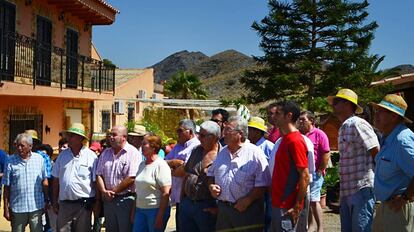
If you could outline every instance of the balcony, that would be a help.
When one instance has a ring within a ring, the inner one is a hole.
[[[17,83],[33,85],[33,89],[37,86],[48,86],[62,89],[75,89],[85,91],[114,94],[115,84],[115,67],[110,67],[104,66],[103,62],[92,58],[74,53],[66,52],[64,49],[47,44],[41,43],[32,38],[16,33],[0,33],[0,82],[7,81]]]

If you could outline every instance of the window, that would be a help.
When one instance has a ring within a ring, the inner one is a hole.
[[[108,130],[110,129],[110,111],[108,110],[103,110],[105,111],[101,111],[102,117],[102,132],[104,132],[104,133]]]
[[[0,61],[0,79],[12,81],[14,80],[14,74],[15,52],[15,25],[16,21],[15,16],[15,5],[11,4],[6,1],[0,0]]]
[[[128,121],[132,121],[135,120],[135,112],[134,103],[128,103]]]

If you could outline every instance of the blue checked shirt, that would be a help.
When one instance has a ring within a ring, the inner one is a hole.
[[[44,160],[42,156],[37,153],[32,152],[30,158],[26,161],[16,154],[9,157],[2,180],[2,184],[10,187],[10,205],[12,213],[26,213],[35,211],[44,208],[44,197],[42,187],[42,181],[47,178]]]
[[[52,166],[50,158],[44,151],[37,150],[39,151],[36,151],[36,153],[40,154],[43,158],[45,162],[46,173],[46,177],[49,178],[51,178]]]

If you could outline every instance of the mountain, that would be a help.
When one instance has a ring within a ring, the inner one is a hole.
[[[239,80],[244,70],[255,67],[255,61],[250,57],[235,50],[227,50],[209,57],[200,52],[193,52],[183,51],[172,54],[160,62],[152,66],[154,70],[155,79],[157,83],[163,80],[167,80],[178,71],[185,71],[197,75],[201,79],[209,94],[209,99],[230,98],[238,98],[245,91]]]
[[[156,84],[169,79],[173,75],[179,71],[186,71],[191,66],[193,66],[208,58],[209,57],[200,52],[189,52],[186,50],[181,51],[171,55],[154,65],[149,68],[154,68],[154,76]]]
[[[402,64],[404,65],[399,65],[393,68],[395,69],[399,69],[399,72],[401,75],[410,73],[414,73],[414,66],[409,64]]]

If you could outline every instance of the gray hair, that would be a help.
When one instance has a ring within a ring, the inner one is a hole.
[[[183,119],[179,121],[179,126],[181,126],[186,129],[191,130],[194,135],[196,134],[196,125],[193,120],[187,119]]]
[[[215,136],[216,138],[220,138],[221,136],[221,129],[219,125],[215,122],[211,121],[204,121],[200,126],[200,128],[205,130],[209,134],[211,134]]]
[[[242,135],[243,141],[247,139],[248,137],[248,124],[247,120],[239,116],[231,116],[228,121],[229,123],[234,122],[236,122],[236,125],[235,130],[241,131],[242,133]]]
[[[31,146],[33,145],[33,140],[31,136],[31,135],[24,133],[22,133],[17,135],[14,141],[15,144],[18,144],[24,141],[25,142]]]

